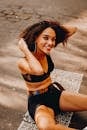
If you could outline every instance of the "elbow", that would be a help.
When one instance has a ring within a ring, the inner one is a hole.
[[[19,70],[23,70],[24,67],[22,62],[21,61],[20,59],[18,62],[17,60],[17,65],[19,69]]]
[[[17,65],[18,69],[19,67],[19,70],[22,68],[20,62],[18,60]]]

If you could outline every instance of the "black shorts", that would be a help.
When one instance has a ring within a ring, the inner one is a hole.
[[[51,84],[48,88],[48,91],[42,94],[34,95],[29,96],[28,99],[28,110],[30,115],[34,120],[35,111],[37,107],[37,106],[42,105],[44,105],[53,109],[56,116],[60,111],[59,102],[60,96],[62,92],[62,90],[58,89],[53,85],[55,84]]]

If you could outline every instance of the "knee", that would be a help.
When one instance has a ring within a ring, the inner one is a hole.
[[[54,111],[50,108],[47,107],[43,105],[39,106],[36,110],[35,115],[35,117],[38,117],[40,115],[47,115],[48,117],[48,115],[53,118],[54,118]]]
[[[39,122],[37,125],[37,126],[39,129],[40,130],[50,130],[49,127],[49,125],[43,122]]]
[[[55,123],[53,111],[44,106],[40,106],[39,109],[38,107],[35,113],[35,120],[37,127],[41,130],[54,130],[52,129],[51,129],[51,125],[52,127]]]
[[[44,117],[38,116],[36,123],[37,127],[41,130],[53,130],[54,127],[53,126],[55,125],[55,121],[49,116],[47,118],[43,116]]]
[[[41,120],[43,121],[38,122],[37,126],[39,129],[40,130],[53,130],[53,127],[52,126],[54,125],[47,122],[45,120]]]

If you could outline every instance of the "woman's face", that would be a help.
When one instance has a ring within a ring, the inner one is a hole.
[[[42,52],[46,54],[49,54],[51,50],[55,45],[56,38],[56,34],[54,30],[51,28],[49,27],[45,29],[37,38],[35,42],[36,42],[37,50],[37,52]]]

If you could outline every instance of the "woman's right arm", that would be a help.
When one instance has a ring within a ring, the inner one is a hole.
[[[20,59],[18,62],[18,65],[19,69],[23,72],[21,73],[26,73],[38,75],[45,73],[43,71],[43,69],[40,63],[36,58],[31,52],[28,48],[27,45],[23,39],[20,39],[18,45],[20,50],[24,53],[25,57],[25,58]]]

